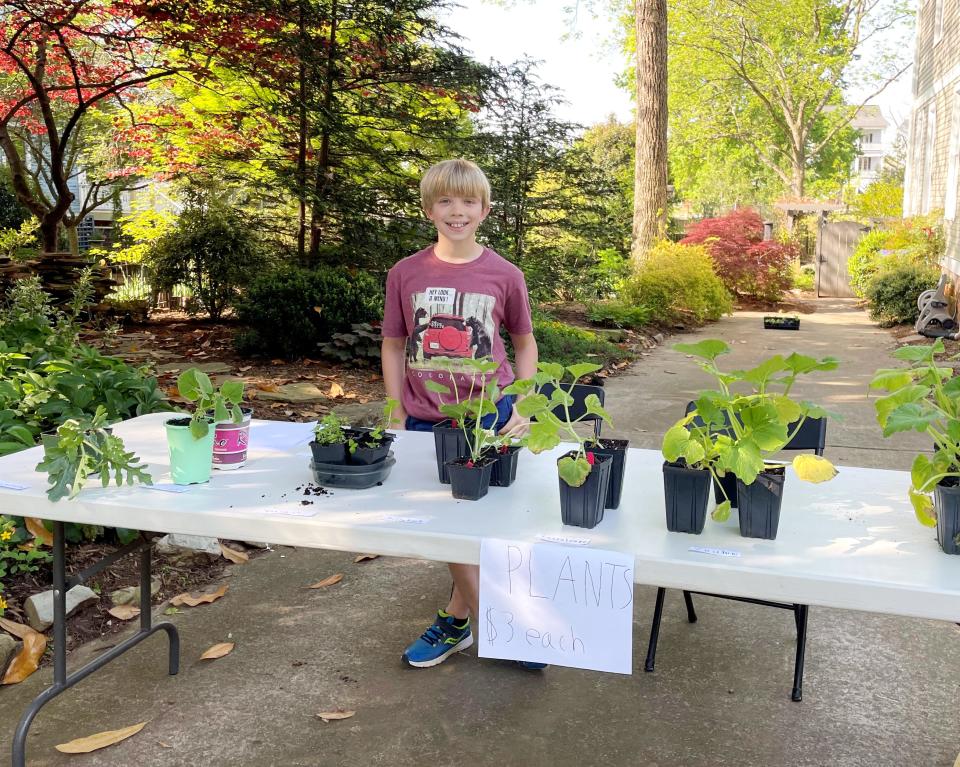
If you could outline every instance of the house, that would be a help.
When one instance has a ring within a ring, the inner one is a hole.
[[[906,167],[904,205],[905,217],[942,210],[947,238],[947,250],[943,265],[951,274],[960,275],[960,221],[958,217],[958,184],[960,180],[960,0],[920,0],[913,82],[913,99]]]
[[[873,105],[863,105],[849,125],[858,131],[858,152],[853,164],[851,179],[857,191],[862,192],[872,183],[878,179],[883,166],[884,156],[887,149],[885,131],[891,125],[883,116],[879,106]]]

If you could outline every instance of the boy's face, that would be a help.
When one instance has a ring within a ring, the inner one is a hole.
[[[491,211],[489,207],[484,208],[479,197],[461,197],[450,195],[441,195],[425,213],[437,228],[438,236],[454,242],[467,242],[475,240],[476,232],[478,227]]]

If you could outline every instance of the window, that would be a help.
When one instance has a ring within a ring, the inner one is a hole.
[[[951,119],[948,155],[948,167],[944,206],[944,218],[950,222],[956,218],[958,190],[958,184],[960,184],[960,88],[953,95],[953,106]]]
[[[937,114],[935,101],[931,101],[926,110],[926,123],[923,143],[921,150],[923,158],[922,173],[919,180],[921,185],[920,194],[921,203],[920,208],[921,215],[930,213],[932,206],[932,187],[933,163],[935,151],[936,123]]]
[[[872,171],[872,157],[859,157],[859,165],[858,167],[860,171]]]
[[[934,17],[934,45],[937,45],[941,40],[943,36],[944,22],[944,0],[935,0]]]

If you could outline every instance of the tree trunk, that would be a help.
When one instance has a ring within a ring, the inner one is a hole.
[[[805,189],[805,157],[801,155],[792,157],[790,193],[794,198],[803,198]]]
[[[667,13],[666,0],[635,0],[636,42],[636,133],[635,156],[633,233],[632,256],[635,262],[642,261],[649,249],[665,230],[667,209]]]
[[[46,216],[41,219],[40,226],[41,253],[54,253],[59,251],[59,243],[58,239],[59,229],[59,221]]]
[[[333,177],[330,154],[330,141],[336,56],[338,52],[336,46],[336,37],[338,25],[338,0],[333,0],[331,8],[331,25],[328,41],[323,108],[324,122],[322,131],[317,170],[315,178],[314,198],[312,202],[309,260],[314,266],[319,258],[319,249],[321,241],[321,220],[324,209],[323,203],[327,189]]]
[[[67,239],[69,252],[74,256],[79,255],[79,241],[77,225],[69,226],[65,225],[64,228]]]

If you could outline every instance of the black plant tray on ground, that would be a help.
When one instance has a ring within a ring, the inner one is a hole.
[[[449,473],[446,466],[447,462],[453,461],[468,454],[466,439],[462,429],[451,426],[452,421],[448,419],[436,424],[433,428],[439,481],[444,484],[450,484]]]
[[[591,451],[598,455],[607,455],[611,457],[613,462],[611,467],[607,493],[604,504],[606,509],[617,509],[620,504],[624,479],[626,452],[629,445],[629,440],[609,439],[601,439],[599,445],[590,447]]]
[[[672,532],[701,534],[705,525],[706,513],[710,493],[711,477],[709,470],[689,469],[684,462],[672,463],[664,462],[663,467],[664,493],[667,529]]]
[[[519,454],[522,447],[518,445],[513,446],[508,446],[505,452],[498,452],[493,455],[495,461],[490,482],[490,486],[497,487],[509,487],[515,481],[516,477]]]
[[[396,461],[391,451],[384,460],[372,465],[327,464],[314,462],[309,463],[315,482],[321,486],[352,489],[365,489],[384,483]]]
[[[774,467],[763,470],[751,485],[744,485],[742,481],[737,480],[739,526],[742,536],[774,540],[777,535],[785,476],[784,467]]]
[[[610,456],[595,454],[595,462],[584,484],[578,487],[572,487],[558,477],[559,482],[562,524],[586,528],[593,528],[603,519],[604,507],[613,459]],[[560,457],[576,457],[575,451]]]
[[[775,316],[765,316],[763,319],[765,329],[795,330],[799,330],[800,320],[798,317]]]
[[[455,499],[466,500],[478,500],[487,495],[496,459],[489,457],[482,457],[474,466],[467,466],[467,459],[458,459],[447,462],[446,467],[449,473],[452,494]]]

